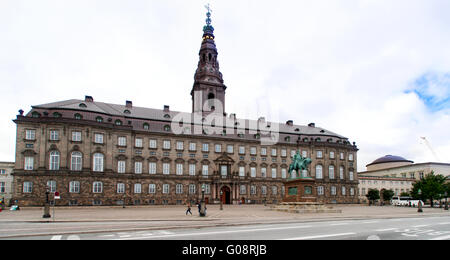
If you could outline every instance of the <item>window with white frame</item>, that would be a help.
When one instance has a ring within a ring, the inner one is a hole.
[[[81,171],[82,169],[82,153],[77,151],[71,153],[71,171]]]
[[[320,195],[324,195],[324,187],[322,186],[318,186],[317,189],[317,194]]]
[[[139,183],[135,183],[134,186],[134,193],[136,194],[140,194],[142,191],[142,185]]]
[[[342,152],[340,152],[340,159],[343,160],[344,160],[344,153]]]
[[[252,155],[256,155],[257,153],[257,148],[255,147],[250,147],[250,154]]]
[[[342,195],[345,196],[346,194],[346,187],[344,186],[342,186]]]
[[[316,158],[323,158],[323,155],[321,150],[318,150],[316,153]]]
[[[155,194],[156,192],[156,185],[154,184],[149,184],[149,194]]]
[[[104,166],[104,155],[100,153],[95,153],[93,156],[93,171],[96,172],[103,172]]]
[[[344,179],[344,167],[342,166],[340,166],[339,169],[340,178],[341,180]]]
[[[191,194],[191,195],[196,193],[196,185],[194,184],[190,184],[189,187],[189,194]]]
[[[349,180],[352,181],[354,180],[354,172],[353,171],[349,171]]]
[[[277,178],[277,169],[275,168],[271,168],[272,178]]]
[[[215,144],[215,151],[216,153],[220,153],[221,151],[222,145],[220,144]]]
[[[183,175],[183,164],[181,163],[177,163],[176,166],[176,175]]]
[[[167,150],[171,148],[171,141],[169,140],[163,140],[163,149],[166,149]]]
[[[353,153],[349,153],[349,161],[353,161]]]
[[[104,142],[104,135],[100,133],[96,133],[94,136],[94,142],[97,144],[103,144]]]
[[[267,187],[264,185],[262,185],[261,188],[261,193],[264,197],[267,193]]]
[[[205,152],[209,152],[209,144],[207,143],[203,143],[202,146],[202,151]]]
[[[93,193],[102,193],[103,191],[103,183],[101,182],[94,182],[93,185]]]
[[[281,171],[281,176],[283,179],[287,178],[287,169],[286,168],[282,168]]]
[[[267,148],[263,147],[261,149],[261,155],[265,156],[266,154],[267,156]]]
[[[125,173],[126,171],[126,161],[120,160],[119,162],[118,160],[118,165],[117,172],[120,173]]]
[[[277,195],[278,190],[277,186],[272,186],[272,195]]]
[[[205,194],[210,194],[211,193],[210,184],[205,184],[204,188],[205,186]]]
[[[209,166],[207,165],[202,165],[202,175],[204,176],[208,176],[208,174]]]
[[[194,176],[196,175],[195,170],[196,172],[196,165],[194,164],[189,164],[189,174],[190,176]]]
[[[53,193],[57,191],[56,183],[57,182],[53,180],[49,180],[48,182],[47,180],[47,187],[49,190],[49,192]]]
[[[239,154],[243,155],[244,153],[245,155],[245,146],[239,146]]]
[[[334,159],[335,157],[335,155],[334,151],[330,151],[329,154],[330,159]]]
[[[33,185],[33,183],[31,182],[24,182],[23,185],[23,193],[32,193]]]
[[[286,157],[287,155],[287,150],[285,149],[281,149],[281,155],[282,157]]]
[[[142,167],[143,169],[142,165],[142,162],[138,161],[136,161],[135,164],[135,174],[142,174]]]
[[[163,163],[163,174],[167,175],[170,174],[170,163]]]
[[[78,181],[71,181],[69,184],[69,192],[72,193],[80,193],[80,182]]]
[[[50,130],[50,140],[54,141],[58,141],[59,139],[59,131],[57,130]]]
[[[251,167],[250,170],[250,176],[254,178],[256,177],[256,167]]]
[[[117,186],[117,193],[125,193],[125,184],[123,183],[118,183]]]
[[[231,154],[234,153],[234,146],[232,145],[227,145],[227,153]]]
[[[262,167],[261,170],[261,176],[262,178],[266,178],[267,176],[267,168],[266,167]]]
[[[182,141],[177,141],[176,146],[176,150],[180,151],[184,150],[184,142]]]
[[[273,157],[277,156],[277,149],[276,148],[272,148],[271,151],[271,156],[275,156]]]
[[[156,174],[156,162],[149,162],[149,174]]]
[[[78,131],[73,131],[72,134],[72,141],[75,142],[81,142],[82,140],[82,132]]]
[[[59,151],[52,151],[50,152],[49,163],[49,170],[59,170],[60,164],[60,155]]]
[[[176,184],[176,194],[182,194],[183,192],[183,185],[181,184]]]
[[[118,137],[118,146],[125,146],[127,145],[127,141],[126,137]]]
[[[334,171],[334,167],[335,166],[331,165],[329,167],[329,179],[334,179],[335,177]]]
[[[353,196],[355,195],[354,188],[350,188],[350,195]]]
[[[24,158],[24,170],[33,170],[34,164],[34,157],[32,157],[28,156]]]
[[[322,165],[318,164],[320,165],[316,165],[316,179],[323,179],[323,169]]]
[[[28,140],[35,140],[36,138],[36,130],[32,129],[27,129],[25,132],[25,139]]]
[[[163,184],[163,194],[168,194],[169,192],[170,188],[169,184]]]
[[[245,167],[244,166],[240,166],[239,169],[239,176],[241,177],[245,177]]]
[[[257,191],[257,189],[255,185],[251,185],[250,188],[251,195],[256,195]]]
[[[305,157],[306,158],[308,154],[309,153],[305,150],[303,150],[302,153],[302,157]]]
[[[154,149],[158,148],[157,147],[157,140],[155,139],[150,139],[149,142],[149,148]]]
[[[245,195],[246,193],[246,185],[240,185],[240,193],[241,195]]]
[[[135,141],[135,147],[140,148],[144,147],[143,146],[143,139],[141,138],[136,138]]]
[[[189,142],[189,151],[196,151],[196,143],[191,142],[190,144]]]
[[[337,194],[336,189],[336,187],[335,186],[331,186],[331,187],[330,191],[331,195],[336,195]]]
[[[0,193],[5,193],[6,191],[6,183],[4,182],[0,182]]]

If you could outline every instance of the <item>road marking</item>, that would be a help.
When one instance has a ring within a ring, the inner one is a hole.
[[[379,223],[379,221],[378,221],[367,221],[362,223],[366,224],[377,223]]]
[[[374,231],[380,232],[389,231],[397,230],[399,228],[389,228],[385,229],[380,229]]]
[[[419,225],[413,226],[411,227],[416,228],[423,227],[430,226],[430,224],[425,224],[427,225]]]
[[[80,240],[80,237],[77,235],[71,235],[66,239],[69,240]]]
[[[450,224],[450,222],[445,222],[441,223],[438,223],[438,225],[445,225]]]
[[[333,223],[335,224],[330,224],[330,226],[338,226],[343,225],[347,225],[350,223]]]
[[[376,235],[372,235],[368,237],[367,240],[380,240],[382,239],[378,236]]]
[[[61,240],[62,236],[63,235],[56,235],[52,237],[51,240]]]
[[[289,229],[304,228],[308,228],[313,226],[291,226],[289,227],[272,228],[256,229],[245,229],[226,231],[217,231],[207,232],[195,233],[171,234],[160,236],[146,236],[127,238],[120,238],[125,240],[130,239],[141,239],[162,238],[176,237],[193,236],[206,235],[223,234],[230,233],[251,232],[263,231],[272,230]],[[117,239],[115,240],[119,240],[121,239]]]
[[[324,238],[340,236],[344,236],[353,235],[357,233],[337,233],[339,234],[334,234],[318,235],[314,236],[298,237],[294,238],[282,239],[283,240],[304,240],[320,238]]]

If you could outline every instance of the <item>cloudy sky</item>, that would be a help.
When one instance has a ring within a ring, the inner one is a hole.
[[[221,68],[227,88],[226,113],[236,113],[238,117],[255,119],[262,115],[271,120],[282,122],[292,119],[294,123],[305,125],[313,121],[318,126],[345,136],[358,145],[358,170],[365,170],[365,165],[379,157],[389,154],[399,155],[417,162],[438,161],[450,163],[450,0],[280,0],[274,1],[252,0],[209,0],[213,10],[212,17]],[[35,105],[70,99],[83,99],[85,95],[91,95],[97,101],[122,104],[131,99],[135,106],[159,108],[169,104],[172,110],[191,112],[190,92],[197,63],[206,11],[204,7],[208,0],[0,0],[0,85],[3,105],[0,114],[0,161],[14,161],[16,125],[12,122],[20,109],[28,111]],[[425,136],[436,154],[437,159],[420,138]]]

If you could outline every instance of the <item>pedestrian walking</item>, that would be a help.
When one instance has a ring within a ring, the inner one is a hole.
[[[188,215],[189,212],[192,216],[191,207],[191,206],[188,202],[187,207],[186,215]]]

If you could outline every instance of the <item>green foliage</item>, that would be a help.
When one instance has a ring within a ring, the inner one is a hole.
[[[434,199],[440,199],[448,187],[445,183],[445,177],[441,174],[436,175],[432,172],[425,176],[425,178],[414,184],[413,188],[411,192],[412,197],[416,199],[420,199],[424,201],[429,199],[432,204]],[[419,195],[419,189],[422,192]]]
[[[379,190],[375,189],[369,189],[368,192],[369,193],[365,196],[369,199],[367,200],[374,201],[380,199],[380,194]]]
[[[394,191],[392,190],[383,190],[382,195],[383,195],[383,199],[384,201],[388,201],[391,200],[394,195]]]

